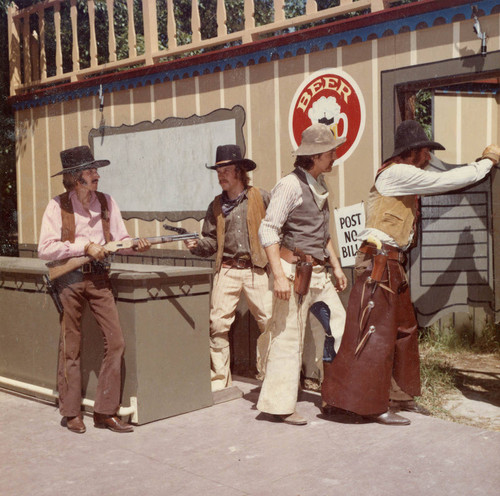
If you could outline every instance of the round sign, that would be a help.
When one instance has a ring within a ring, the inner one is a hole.
[[[356,148],[363,132],[365,124],[365,107],[362,94],[356,82],[346,73],[334,68],[320,70],[312,74],[300,85],[295,94],[290,108],[289,119],[289,130],[292,146],[296,149],[300,144],[302,132],[312,124],[320,122],[328,125],[336,137],[345,137],[346,141],[337,150],[337,158],[343,160],[347,159]]]

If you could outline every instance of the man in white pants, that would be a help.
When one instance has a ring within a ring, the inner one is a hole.
[[[258,410],[273,415],[280,420],[293,425],[304,425],[308,421],[296,411],[296,406],[301,373],[305,324],[309,310],[321,306],[322,322],[325,332],[325,343],[329,343],[330,350],[322,360],[332,361],[339,347],[345,321],[345,311],[337,293],[346,288],[347,280],[335,253],[329,230],[328,192],[322,174],[331,171],[336,155],[336,148],[346,140],[336,138],[328,126],[314,123],[303,132],[301,144],[296,153],[295,170],[280,180],[271,192],[271,200],[259,232],[260,239],[265,249],[274,278],[274,302],[273,315],[268,330],[271,336],[271,344],[267,358],[265,376],[257,406]],[[307,263],[312,264],[311,282],[307,294],[300,296],[293,290],[300,256]],[[334,286],[325,266],[328,262],[331,266],[336,282]]]
[[[256,168],[256,164],[251,160],[242,158],[241,149],[236,145],[225,145],[217,147],[215,164],[209,168],[217,171],[222,191],[208,207],[202,230],[202,239],[184,241],[193,254],[204,257],[216,254],[215,273],[211,299],[210,322],[211,384],[213,393],[232,386],[230,366],[229,330],[235,318],[235,311],[242,292],[245,294],[249,309],[263,334],[272,311],[272,296],[267,269],[267,258],[258,238],[258,230],[269,201],[269,193],[249,185],[248,172]],[[260,372],[260,353],[257,349],[257,368]]]

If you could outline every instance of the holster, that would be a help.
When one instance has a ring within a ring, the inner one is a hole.
[[[387,259],[388,259],[387,255],[383,254],[377,254],[373,256],[373,265],[372,269],[371,278],[373,281],[378,283],[382,281],[383,274],[387,264]]]
[[[309,257],[303,253],[300,249],[295,249],[294,254],[299,257],[299,259],[296,264],[296,268],[294,284],[294,292],[300,296],[304,296],[308,293],[310,285],[311,277],[313,268],[312,257]]]
[[[308,292],[310,284],[313,266],[311,262],[307,262],[297,261],[296,268],[294,284],[294,289],[295,293],[301,296],[305,296]]]

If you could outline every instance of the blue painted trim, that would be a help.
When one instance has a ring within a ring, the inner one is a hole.
[[[451,7],[405,18],[396,19],[348,31],[337,33],[261,50],[228,58],[176,69],[170,69],[152,74],[146,74],[139,76],[102,84],[103,92],[112,92],[149,85],[159,84],[169,81],[220,71],[230,70],[251,64],[255,65],[291,56],[338,47],[341,43],[349,45],[355,42],[366,42],[372,36],[380,38],[386,33],[398,34],[403,28],[413,32],[420,26],[432,27],[437,19],[442,18],[445,24],[451,24],[456,16],[461,15],[467,19],[471,17],[471,4],[463,4],[455,7]],[[100,85],[96,85],[67,91],[63,91],[45,96],[12,103],[14,110],[19,110],[93,96],[98,96]],[[498,2],[494,0],[481,0],[473,3],[487,15],[491,15],[493,8],[498,6]]]

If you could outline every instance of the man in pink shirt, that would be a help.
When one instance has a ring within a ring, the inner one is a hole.
[[[116,416],[120,404],[121,384],[121,366],[125,345],[109,278],[109,264],[105,260],[108,254],[104,246],[109,241],[119,241],[129,237],[117,205],[112,197],[97,191],[99,176],[97,169],[110,164],[109,160],[95,160],[88,146],[80,146],[60,152],[63,170],[54,175],[62,175],[66,192],[52,199],[49,203],[43,216],[38,251],[39,259],[54,261],[86,255],[91,257],[91,262],[56,279],[55,283],[63,309],[61,317],[61,334],[58,367],[59,410],[66,420],[66,427],[73,432],[82,433],[86,431],[81,412],[81,382],[80,359],[81,321],[84,305],[86,300],[102,331],[104,340],[104,355],[99,375],[94,408],[94,426],[100,428],[106,428],[119,433],[134,431],[132,427]],[[137,246],[129,251],[145,252],[152,245],[145,239],[140,239]]]

